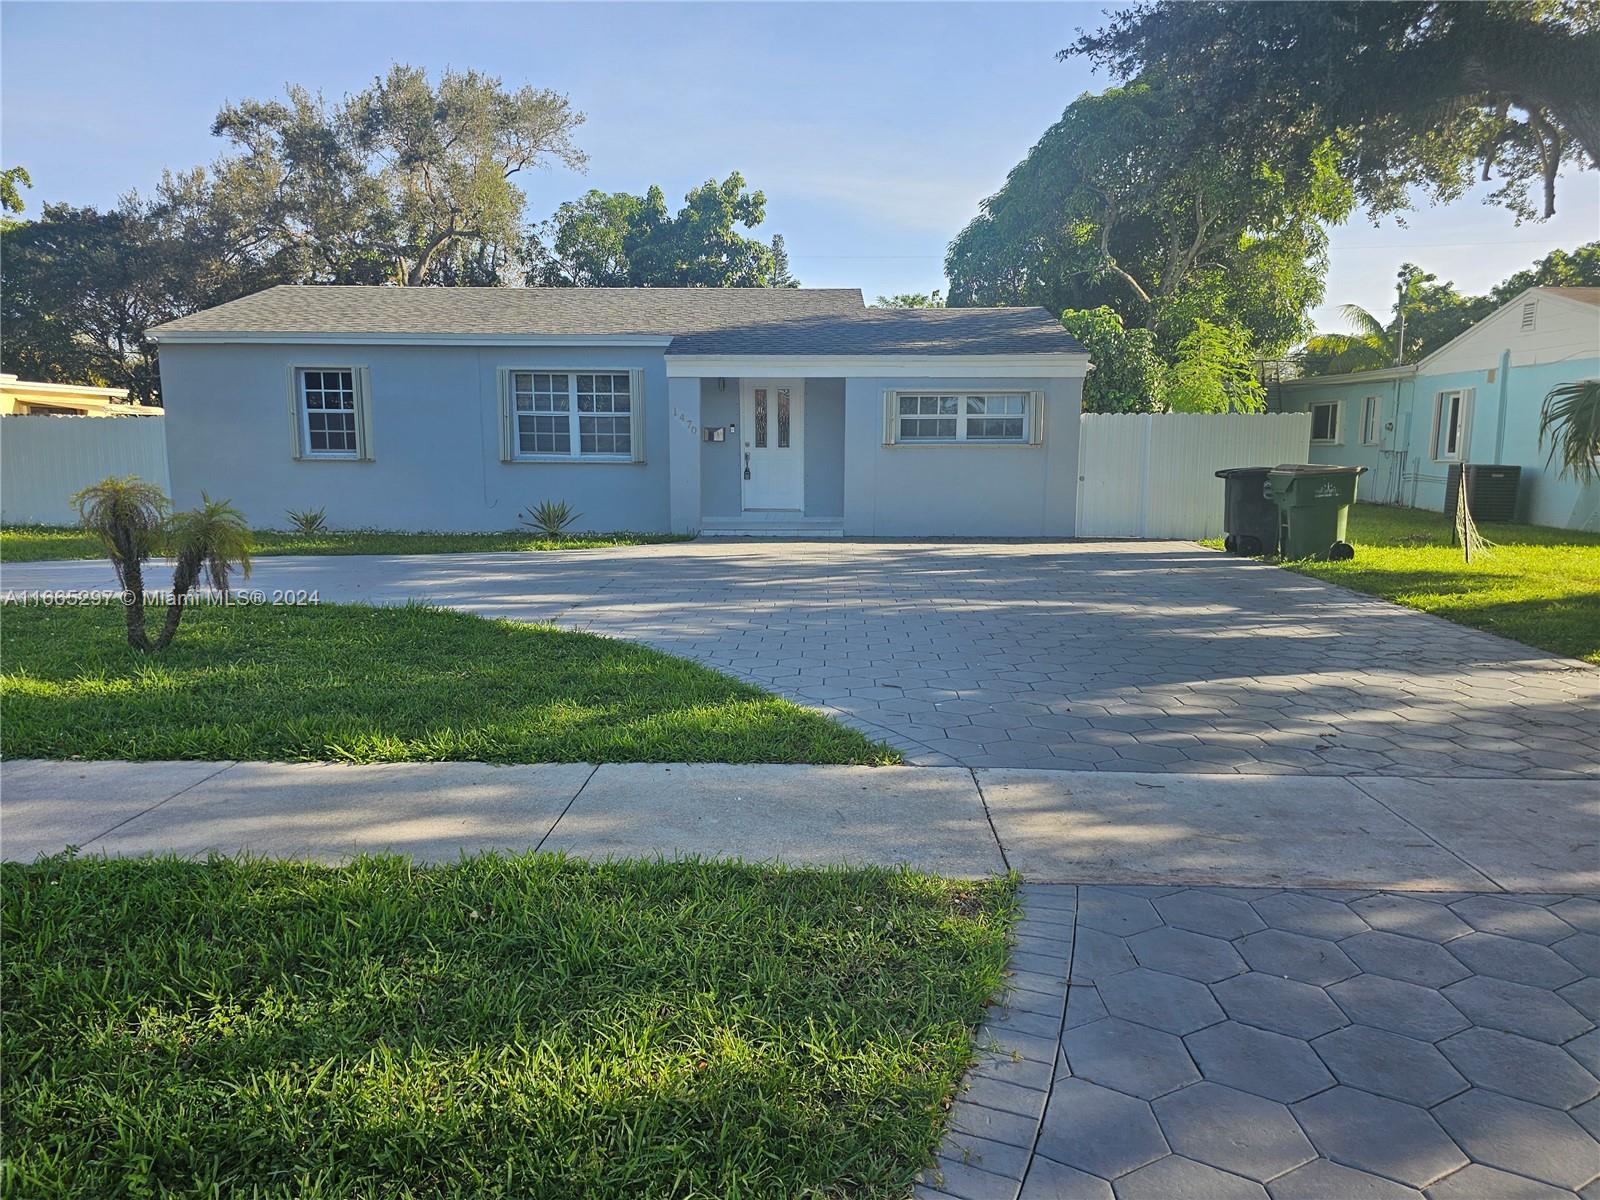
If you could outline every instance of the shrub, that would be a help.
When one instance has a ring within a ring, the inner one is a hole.
[[[519,521],[523,526],[534,529],[546,537],[553,539],[560,538],[580,516],[567,502],[546,500],[524,510],[519,516]]]
[[[318,535],[328,531],[325,508],[299,510],[287,510],[286,515],[294,532],[304,535]]]

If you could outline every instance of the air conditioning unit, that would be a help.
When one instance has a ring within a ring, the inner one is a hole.
[[[1450,465],[1446,484],[1445,511],[1446,517],[1454,521],[1462,472],[1466,472],[1466,491],[1469,509],[1476,522],[1504,523],[1516,521],[1521,466],[1515,465],[1455,464]]]

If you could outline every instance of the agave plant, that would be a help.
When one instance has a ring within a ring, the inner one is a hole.
[[[168,604],[163,629],[153,645],[154,650],[164,649],[176,634],[186,597],[203,576],[225,597],[229,591],[231,573],[236,562],[247,579],[250,574],[250,530],[242,514],[227,501],[214,501],[203,493],[201,507],[174,515],[168,522],[167,541],[175,559],[172,597]]]
[[[160,488],[133,475],[109,478],[76,492],[71,501],[78,512],[81,526],[100,540],[108,553],[123,593],[128,645],[141,650],[151,649],[145,628],[143,565],[163,542],[170,503]]]
[[[547,538],[554,539],[561,537],[569,526],[582,515],[573,510],[570,504],[564,501],[545,500],[524,510],[519,516],[519,522],[526,527],[535,529]]]
[[[285,514],[295,532],[308,536],[321,534],[327,531],[325,506],[317,509],[287,510]]]
[[[1541,414],[1539,437],[1541,449],[1547,437],[1552,442],[1547,464],[1552,464],[1559,458],[1561,462],[1560,475],[1572,477],[1586,485],[1600,476],[1600,407],[1600,379],[1589,379],[1556,386],[1545,397]]]

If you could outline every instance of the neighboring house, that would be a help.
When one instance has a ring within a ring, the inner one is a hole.
[[[1455,463],[1520,465],[1519,520],[1574,529],[1600,528],[1600,486],[1559,478],[1557,466],[1547,465],[1550,447],[1539,445],[1539,424],[1544,397],[1556,385],[1600,377],[1600,288],[1538,287],[1525,292],[1413,366],[1295,380],[1281,384],[1281,410],[1310,412],[1312,419],[1311,459],[1316,462],[1367,466],[1358,488],[1363,499],[1443,511],[1449,468]]]
[[[519,510],[544,499],[567,500],[581,515],[580,528],[880,536],[930,535],[1064,537],[1074,534],[1080,401],[1088,355],[1044,309],[869,310],[856,289],[565,289],[284,286],[157,327],[174,501],[187,508],[205,492],[232,500],[257,527],[281,524],[286,509],[324,508],[335,527],[491,531],[515,526]]]
[[[149,407],[129,402],[127,389],[94,387],[81,385],[22,381],[12,374],[0,374],[0,415],[62,415],[104,417],[135,416],[161,416],[163,411],[160,407]]]

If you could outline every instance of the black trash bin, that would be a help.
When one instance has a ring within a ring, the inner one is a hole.
[[[1224,511],[1225,548],[1231,553],[1249,556],[1271,555],[1277,553],[1279,533],[1279,511],[1271,496],[1268,481],[1270,467],[1241,467],[1215,471],[1215,475],[1225,482]]]

